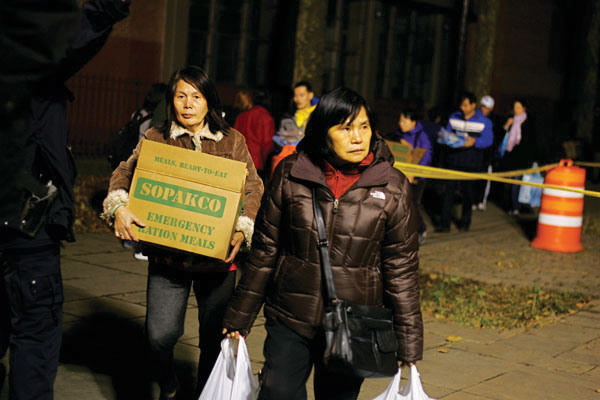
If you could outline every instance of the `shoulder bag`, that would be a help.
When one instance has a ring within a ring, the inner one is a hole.
[[[326,345],[324,356],[324,362],[329,370],[353,376],[365,378],[394,376],[398,370],[398,362],[396,357],[397,341],[393,326],[393,315],[392,310],[379,306],[358,304],[338,299],[336,293],[334,285],[329,252],[322,211],[316,199],[316,192],[314,187],[312,191],[314,213],[318,232],[318,246],[323,274],[327,290],[327,296],[323,326],[325,331]]]

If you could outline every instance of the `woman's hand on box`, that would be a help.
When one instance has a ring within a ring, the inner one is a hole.
[[[132,225],[133,223],[141,227],[145,227],[145,224],[140,220],[125,206],[120,206],[114,213],[114,228],[115,236],[121,240],[138,241],[133,232]]]
[[[225,261],[227,263],[233,262],[243,243],[245,239],[245,237],[243,233],[239,231],[238,231],[233,234],[233,236],[230,244],[232,247],[229,256]]]

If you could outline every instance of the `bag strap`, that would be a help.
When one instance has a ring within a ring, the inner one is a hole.
[[[312,197],[313,209],[317,227],[318,237],[317,246],[319,250],[322,270],[325,280],[329,305],[338,299],[337,298],[330,261],[330,256],[322,211],[316,199],[316,190],[313,186],[312,191]]]

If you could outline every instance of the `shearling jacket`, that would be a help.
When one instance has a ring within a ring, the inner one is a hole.
[[[173,122],[168,137],[156,128],[149,129],[144,135],[144,139],[197,151],[246,163],[248,174],[244,188],[245,194],[242,213],[238,218],[235,230],[244,233],[247,248],[249,249],[254,228],[254,221],[259,208],[261,199],[264,189],[262,181],[258,175],[242,134],[232,128],[226,132],[211,133],[207,125],[199,132],[192,134],[182,127]],[[110,222],[110,212],[116,204],[128,201],[128,192],[141,148],[141,140],[127,161],[121,162],[111,176],[108,195],[103,204],[104,208],[103,218]],[[199,256],[189,257],[151,247],[143,253],[149,253],[150,258],[159,257],[155,261],[171,265],[182,269],[207,271],[212,270],[227,270],[225,263],[215,259]]]
[[[302,151],[283,160],[277,168],[258,215],[252,250],[243,276],[230,303],[224,319],[224,327],[231,331],[237,330],[248,332],[264,301],[266,317],[278,320],[302,336],[314,337],[321,328],[324,313],[325,291],[317,245],[317,234],[312,205],[312,188],[316,186],[316,195],[323,212],[328,238],[333,276],[337,294],[340,299],[368,305],[386,305],[394,310],[394,325],[398,342],[398,358],[406,363],[422,359],[423,331],[417,279],[418,257],[417,212],[413,205],[410,184],[403,174],[392,167],[392,156],[387,146],[379,137],[373,149],[375,160],[362,173],[357,182],[337,200],[331,193],[322,170]]]

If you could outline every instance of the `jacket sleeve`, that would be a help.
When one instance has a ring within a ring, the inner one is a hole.
[[[261,200],[264,190],[264,186],[262,180],[258,175],[250,153],[248,149],[244,138],[242,134],[238,133],[238,141],[236,139],[233,154],[234,159],[241,161],[246,163],[248,173],[244,189],[243,210],[236,224],[236,231],[240,231],[244,234],[247,248],[251,246],[256,216],[259,209]]]
[[[492,124],[490,120],[486,118],[484,121],[484,128],[481,132],[480,136],[475,139],[474,147],[478,149],[484,149],[489,147],[492,145],[494,137],[493,136]]]
[[[59,80],[65,81],[75,74],[99,52],[107,40],[112,30],[114,24],[123,19],[129,15],[129,5],[132,0],[89,0],[83,5],[79,31],[71,47],[68,49],[66,54],[59,64],[58,70]]]
[[[404,362],[414,362],[422,358],[423,348],[423,325],[419,297],[419,291],[417,278],[418,262],[418,224],[417,211],[413,204],[409,181],[403,178],[400,193],[396,194],[396,204],[392,204],[391,212],[386,227],[386,232],[382,248],[382,272],[384,284],[384,300],[391,305],[394,312],[394,327],[398,342],[398,359]]]
[[[426,152],[422,158],[419,163],[419,165],[424,165],[426,166],[431,165],[432,157],[432,148],[431,143],[425,131],[422,131],[420,135],[419,136],[419,142],[416,147],[420,147],[426,149]]]
[[[237,330],[241,332],[248,333],[265,299],[267,285],[273,275],[278,254],[278,244],[280,236],[280,225],[282,217],[283,197],[283,187],[284,183],[283,170],[284,163],[279,164],[271,181],[269,191],[262,204],[256,220],[256,228],[253,239],[252,248],[240,281],[226,311],[224,318],[224,327],[231,331]]]
[[[111,216],[111,212],[116,205],[120,203],[128,204],[128,196],[132,179],[141,148],[142,141],[139,141],[132,154],[126,161],[122,161],[119,165],[113,172],[110,179],[109,187],[107,196],[103,202],[103,211],[100,217],[111,225],[112,223],[113,216]]]

